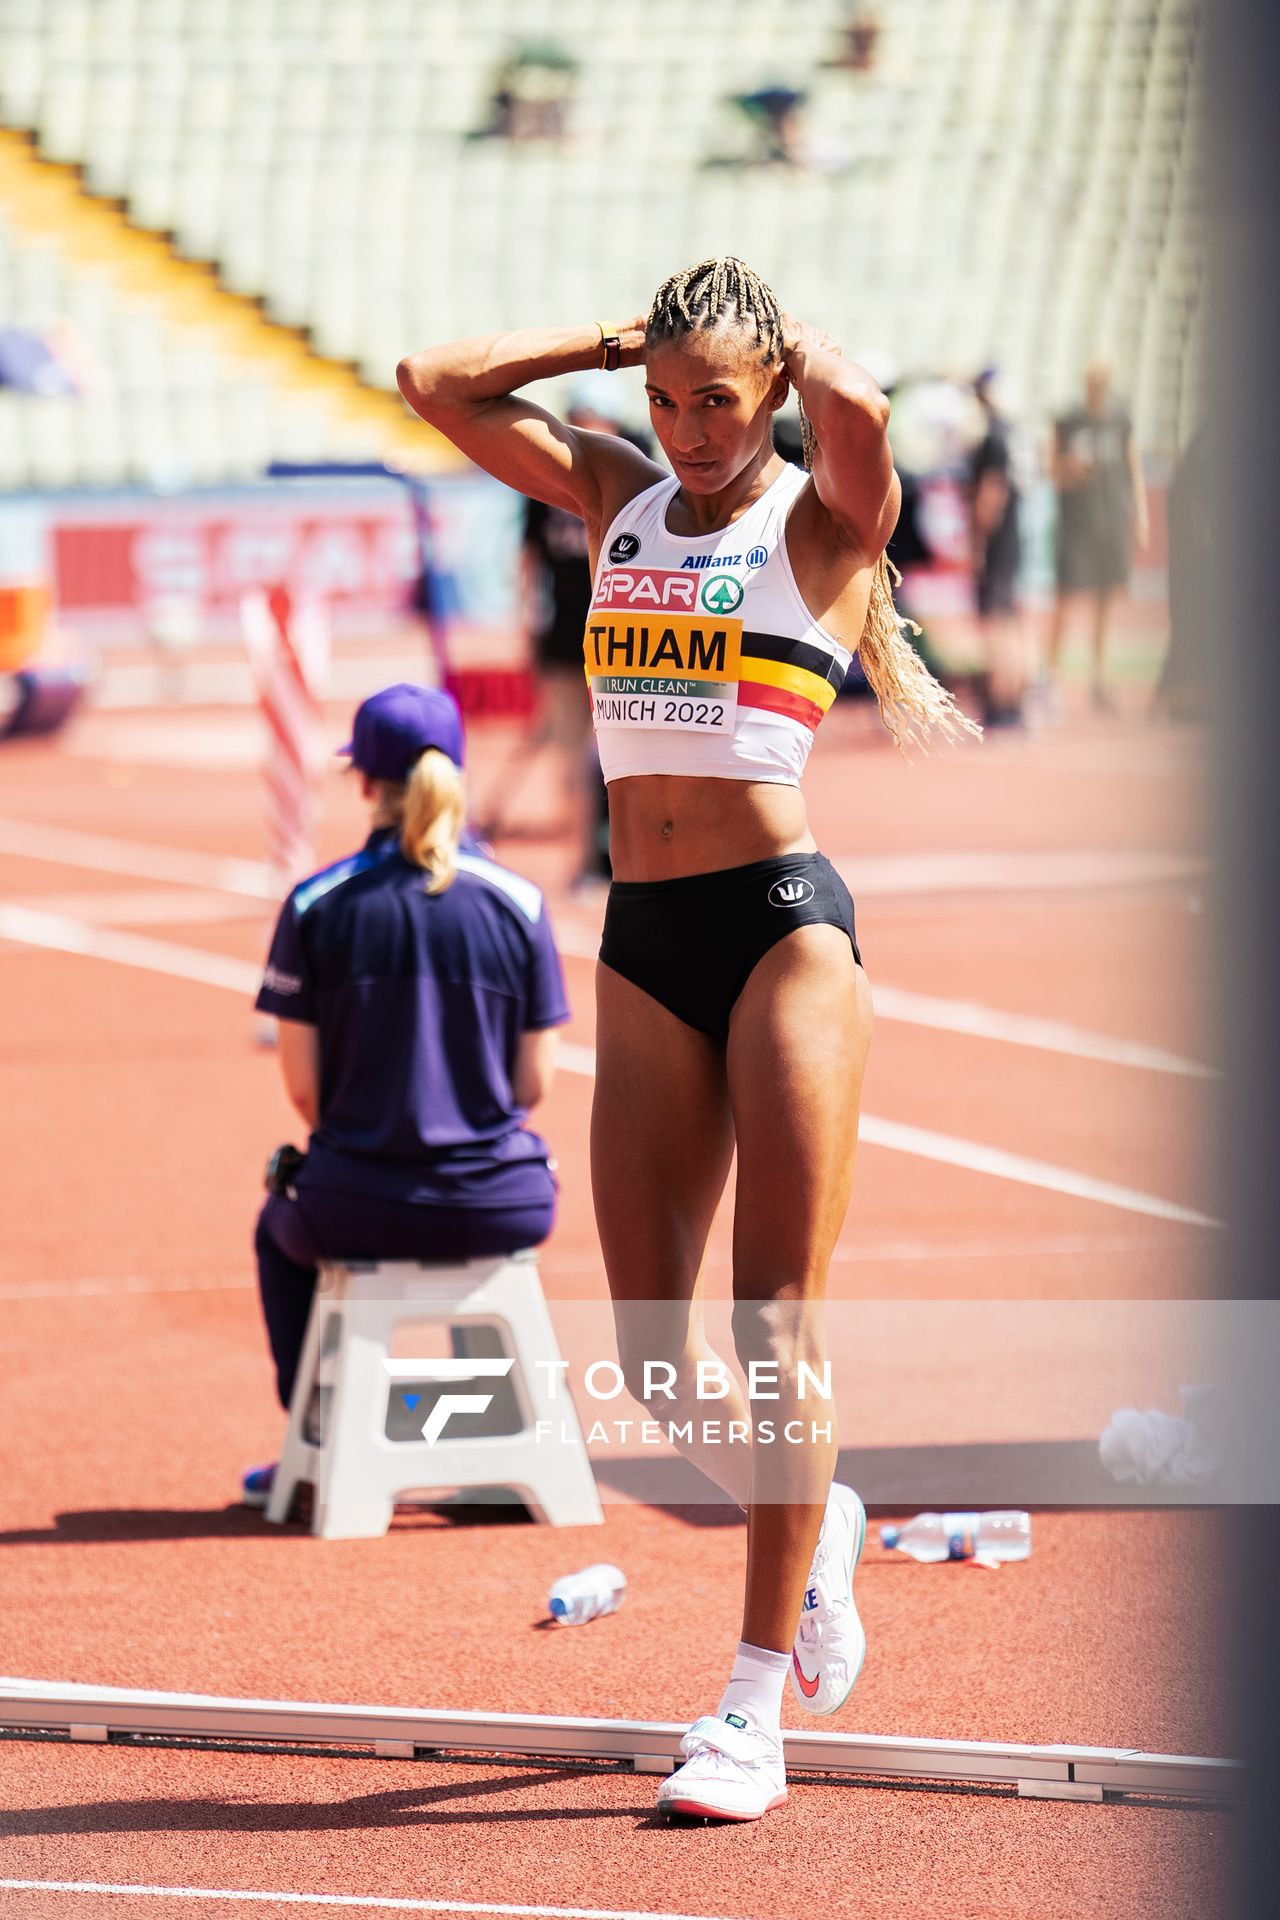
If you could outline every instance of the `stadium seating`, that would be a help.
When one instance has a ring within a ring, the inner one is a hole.
[[[1172,455],[1196,416],[1201,302],[1195,0],[893,0],[883,6],[874,66],[864,74],[834,64],[850,0],[653,0],[629,10],[598,0],[5,0],[0,10],[0,119],[33,132],[43,156],[80,165],[90,191],[122,200],[136,224],[172,234],[180,255],[215,263],[223,284],[385,390],[404,350],[464,331],[633,313],[671,269],[708,251],[740,251],[772,279],[789,307],[827,326],[852,352],[876,350],[901,369],[967,372],[995,360],[1033,420],[1076,395],[1085,359],[1105,351],[1135,406],[1142,445]],[[550,36],[578,63],[566,135],[556,142],[485,138],[494,74],[516,44]],[[745,127],[730,98],[773,83],[805,91],[809,165],[741,165]],[[261,392],[198,433],[204,465],[242,472],[285,430]],[[67,433],[49,417],[39,457],[49,470],[65,470]],[[108,352],[130,363],[166,361],[110,328]],[[82,432],[100,460],[108,431],[102,420]]]

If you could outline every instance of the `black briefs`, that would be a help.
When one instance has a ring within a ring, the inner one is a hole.
[[[731,1011],[753,968],[769,949],[798,926],[831,924],[847,932],[856,962],[862,964],[856,940],[853,901],[840,876],[823,854],[804,853],[775,857],[746,865],[657,882],[613,883],[608,896],[599,959],[656,1000],[686,1024],[721,1041],[727,1040]]]

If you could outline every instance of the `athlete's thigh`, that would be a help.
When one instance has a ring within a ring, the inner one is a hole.
[[[734,1291],[738,1298],[800,1297],[824,1290],[827,1265],[846,1213],[852,1182],[862,1081],[872,1033],[871,991],[865,973],[855,962],[847,935],[831,925],[800,927],[769,950],[752,972],[733,1011],[726,1059],[738,1154],[734,1232]]]
[[[609,967],[597,965],[596,1075],[591,1128],[592,1185],[597,1222],[612,1295],[616,1299],[681,1299],[692,1295],[713,1214],[727,1177],[734,1144],[722,1046],[676,1018],[658,1002]]]

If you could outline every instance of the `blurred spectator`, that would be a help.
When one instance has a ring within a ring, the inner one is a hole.
[[[869,7],[858,7],[844,26],[841,35],[842,44],[831,65],[854,73],[865,74],[871,72],[874,67],[881,26],[875,13]]]
[[[578,71],[576,61],[553,40],[524,42],[498,69],[490,102],[490,123],[474,137],[497,137],[514,141],[559,140],[564,139]]]
[[[781,83],[771,83],[748,93],[730,96],[727,103],[735,111],[739,137],[728,140],[726,150],[706,155],[705,166],[737,166],[776,165],[811,171],[838,172],[850,165],[850,155],[841,128],[827,116],[816,125],[809,111],[810,101],[808,93]]]
[[[1096,711],[1113,712],[1115,707],[1105,682],[1105,651],[1108,625],[1116,589],[1127,585],[1133,545],[1144,550],[1149,537],[1144,479],[1128,412],[1111,394],[1111,367],[1097,360],[1086,371],[1084,404],[1061,416],[1055,424],[1051,468],[1058,504],[1056,559],[1057,592],[1048,641],[1048,671],[1056,693],[1060,657],[1068,610],[1087,594],[1093,602],[1092,665],[1092,703]]]
[[[961,682],[934,650],[920,611],[912,602],[910,571],[929,567],[935,557],[922,525],[919,476],[899,458],[894,458],[903,492],[898,520],[886,548],[887,558],[904,578],[895,589],[895,602],[910,643],[932,675],[954,692]],[[855,355],[858,364],[871,373],[894,406],[890,432],[898,417],[899,398],[904,392],[895,366],[885,353],[870,348]],[[773,440],[776,451],[793,465],[804,466],[802,437],[798,415],[789,408],[774,416]],[[841,699],[875,701],[857,652],[838,694]]]
[[[972,675],[954,669],[934,650],[925,609],[917,603],[916,587],[955,542],[943,537],[938,515],[939,481],[953,480],[958,486],[967,475],[972,452],[985,433],[985,415],[970,383],[960,384],[942,375],[901,376],[881,354],[859,354],[859,362],[870,369],[891,401],[890,436],[902,492],[898,521],[886,547],[887,557],[904,577],[894,596],[900,615],[920,630],[910,635],[912,645],[932,675],[954,693],[972,689]],[[958,526],[956,532],[964,542],[967,529]]]
[[[1152,706],[1175,720],[1205,719],[1209,680],[1206,671],[1206,642],[1211,631],[1212,615],[1207,603],[1207,583],[1211,577],[1211,524],[1212,492],[1209,479],[1207,433],[1201,426],[1185,450],[1168,492],[1169,601],[1170,643]]]
[[[482,809],[483,830],[492,838],[506,831],[519,793],[536,760],[549,748],[557,760],[560,786],[568,808],[580,882],[609,876],[606,803],[592,731],[589,696],[583,669],[583,639],[592,590],[586,528],[577,514],[531,499],[526,502],[522,573],[539,699],[538,718],[533,732],[522,742],[495,782],[498,811]],[[609,373],[584,373],[570,388],[566,417],[571,426],[612,435],[620,434],[622,391]]]
[[[1021,562],[1020,498],[1015,471],[1009,424],[1003,414],[995,369],[986,369],[973,385],[985,416],[985,432],[969,459],[970,528],[975,599],[984,653],[983,722],[988,727],[1021,725],[1027,676],[1018,599],[1018,579]]]
[[[802,92],[779,85],[769,85],[751,93],[735,96],[734,103],[747,118],[752,134],[753,145],[746,157],[748,163],[765,164],[774,163],[801,167],[808,164],[803,135],[802,112],[807,96]]]

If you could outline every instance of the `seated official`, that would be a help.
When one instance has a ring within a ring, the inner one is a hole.
[[[281,1404],[288,1409],[321,1260],[399,1259],[451,1263],[517,1251],[543,1242],[554,1223],[557,1184],[545,1142],[524,1123],[552,1082],[556,1027],[569,1017],[560,962],[539,888],[490,860],[464,835],[463,732],[457,704],[444,692],[401,684],[372,695],[358,710],[347,749],[372,819],[365,848],[296,886],[281,911],[256,1005],[279,1019],[279,1060],[289,1097],[312,1131],[305,1159],[273,1180],[255,1235],[261,1299]],[[266,1505],[275,1468],[268,1465],[244,1476],[245,1502]]]

